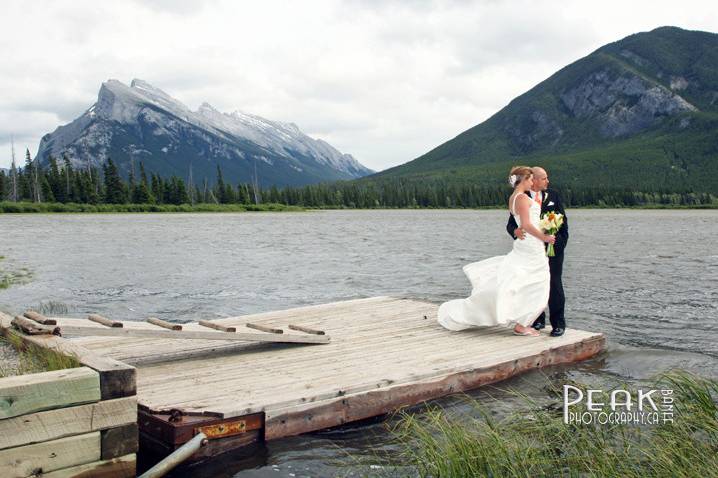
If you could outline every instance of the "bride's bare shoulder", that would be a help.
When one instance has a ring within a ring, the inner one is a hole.
[[[530,203],[530,197],[523,193],[518,193],[520,194],[516,194],[516,198],[515,200],[517,204],[526,204]]]
[[[513,214],[517,214],[518,208],[524,204],[526,204],[525,200],[521,197],[529,199],[527,195],[522,193],[513,193],[509,199],[509,209]]]

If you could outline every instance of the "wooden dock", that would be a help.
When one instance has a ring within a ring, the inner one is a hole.
[[[419,300],[375,297],[211,321],[230,331],[272,334],[271,329],[281,329],[283,337],[306,335],[306,331],[323,331],[328,342],[315,344],[230,342],[221,340],[177,340],[165,337],[91,336],[73,338],[69,341],[96,354],[135,366],[141,443],[162,453],[176,448],[201,430],[210,435],[211,454],[263,439],[269,440],[327,428],[382,414],[407,406],[496,382],[528,370],[555,364],[584,360],[600,352],[606,346],[603,334],[570,329],[562,337],[554,338],[545,333],[539,338],[514,336],[509,327],[455,332],[445,330],[436,322],[437,304]],[[158,329],[155,324],[123,321],[123,329],[84,319],[55,318],[61,330],[81,326],[113,331]],[[207,332],[212,329],[198,323],[183,324],[183,330],[163,333]]]

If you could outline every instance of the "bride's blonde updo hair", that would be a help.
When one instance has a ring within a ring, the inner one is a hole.
[[[532,175],[532,169],[527,166],[516,166],[511,169],[508,180],[510,187],[514,188],[525,179]]]

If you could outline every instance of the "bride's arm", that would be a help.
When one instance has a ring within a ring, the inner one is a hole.
[[[516,201],[516,208],[518,211],[522,227],[525,231],[543,242],[554,243],[555,237],[550,235],[546,235],[531,223],[529,212],[531,200],[526,194],[520,194]]]

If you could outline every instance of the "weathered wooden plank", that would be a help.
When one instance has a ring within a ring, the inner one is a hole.
[[[56,470],[100,460],[100,432],[92,432],[85,434],[72,436],[35,444],[0,450],[0,475],[4,478],[22,478],[37,476],[38,469],[44,474]]]
[[[209,321],[205,320],[199,320],[198,323],[199,325],[217,330],[225,332],[236,332],[236,327],[232,327],[223,325]]]
[[[224,380],[223,374],[227,372],[238,379],[242,379],[243,374],[232,374],[233,371],[250,370],[257,362],[261,362],[268,380],[273,380],[269,376],[273,370],[283,376],[295,368],[300,371],[304,377],[310,378],[313,373],[318,376],[324,376],[326,366],[334,366],[346,373],[346,367],[352,367],[356,362],[366,356],[366,351],[360,349],[349,352],[348,349],[326,346],[315,353],[311,350],[299,349],[276,351],[266,351],[253,353],[250,360],[235,361],[228,357],[215,357],[193,360],[190,366],[179,368],[170,363],[157,365],[145,368],[145,377],[149,377],[155,387],[163,383],[175,387],[178,379],[189,378],[207,380],[219,379]],[[401,349],[394,347],[387,347],[377,355],[377,365],[385,369],[394,365],[394,356],[417,365],[421,363],[421,356],[413,353],[416,349],[410,341]],[[434,349],[445,354],[462,354],[466,357],[466,352],[452,346],[467,342],[456,337],[449,341],[440,342],[442,346]],[[512,336],[488,335],[480,338],[468,336],[466,340],[474,338],[485,342],[482,351],[504,340],[515,343],[517,339]],[[263,378],[252,376],[252,384]],[[448,344],[453,347],[443,351]],[[204,373],[212,369],[212,373]],[[307,367],[310,362],[313,366]]]
[[[269,333],[278,334],[283,334],[284,332],[282,329],[270,327],[264,325],[252,323],[246,323],[245,326],[252,329],[258,330]]]
[[[101,399],[105,400],[136,395],[136,368],[114,359],[104,357],[98,354],[88,351],[82,347],[74,344],[59,337],[27,337],[29,342],[75,356],[82,364],[95,370],[100,374]]]
[[[574,362],[588,358],[600,352],[605,346],[605,338],[601,335],[594,339],[553,349],[552,353],[537,354],[482,368],[467,370],[418,382],[403,383],[392,386],[353,395],[340,397],[322,402],[302,405],[266,412],[265,439],[269,440],[336,426],[382,414],[406,406],[414,405],[427,400],[465,391],[484,385],[500,381],[530,369],[551,364]]]
[[[50,319],[39,313],[35,311],[31,310],[26,310],[23,315],[29,319],[41,324],[46,325],[56,325],[56,319]]]
[[[138,422],[125,425],[100,431],[101,437],[101,459],[106,460],[138,452]]]
[[[237,371],[230,376],[218,369],[216,376],[222,378],[225,382],[217,382],[201,373],[188,382],[175,379],[173,392],[157,388],[152,375],[148,376],[148,385],[143,394],[143,403],[158,406],[194,409],[196,403],[215,412],[221,412],[226,417],[261,411],[278,403],[303,403],[322,400],[359,390],[376,388],[402,382],[410,382],[423,377],[453,373],[455,366],[448,365],[432,366],[412,359],[413,353],[406,354],[401,360],[389,358],[387,363],[379,362],[373,370],[364,368],[365,372],[353,372],[356,362],[347,362],[323,376],[324,366],[315,367],[323,373],[309,375],[300,372],[295,376],[271,372],[275,369],[262,362],[268,380],[260,383],[243,379],[247,375]],[[437,354],[453,353],[454,357],[462,357],[457,363],[457,367],[487,366],[542,352],[551,346],[543,346],[533,340],[506,335],[502,343],[497,341],[494,347],[484,350],[477,356],[465,348],[458,347]],[[569,337],[558,339],[545,337],[545,343],[572,344],[576,339]],[[450,334],[480,341],[487,338],[468,334]],[[515,344],[524,340],[532,348],[516,350]],[[583,332],[581,336],[597,337]],[[570,331],[572,335],[579,335],[577,331]]]
[[[2,311],[0,311],[0,329],[2,329],[2,331],[12,328],[12,316]]]
[[[331,338],[327,336],[318,336],[291,334],[292,335],[242,333],[220,332],[177,331],[163,330],[119,329],[108,329],[71,326],[62,326],[61,330],[63,334],[74,336],[84,336],[139,337],[165,339],[199,340],[213,340],[261,342],[295,343],[318,344],[330,343]]]
[[[149,323],[169,330],[178,331],[182,331],[182,325],[162,320],[162,319],[151,317],[145,321]]]
[[[301,371],[303,376],[309,377],[314,371],[319,377],[325,373],[324,367],[328,364],[334,365],[338,368],[351,365],[366,355],[366,351],[361,348],[356,350],[335,346],[315,350],[299,349],[290,349],[279,351],[265,351],[253,353],[251,358],[261,361],[263,367],[269,372],[276,370],[283,375],[295,368]],[[252,361],[234,361],[230,358],[214,357],[201,360],[193,360],[191,367],[176,368],[171,363],[145,368],[152,376],[153,383],[172,382],[177,378],[198,376],[212,380],[212,375],[219,377],[225,371],[239,370],[245,367],[252,367]],[[421,360],[421,355],[406,352],[418,350],[410,341],[403,348],[382,346],[386,351],[379,349],[376,363],[381,366],[385,366],[384,362],[388,362],[391,366],[391,356],[396,355],[418,364]],[[476,338],[485,342],[487,346],[492,346],[496,340],[516,341],[515,337],[508,336],[502,337],[496,335]],[[457,337],[441,341],[442,346],[466,343]],[[308,370],[302,362],[310,363],[318,365]],[[453,348],[443,353],[466,353]],[[207,374],[201,372],[212,369],[214,374]],[[441,350],[445,347],[437,347],[433,350]],[[422,354],[427,352],[421,349]]]
[[[317,335],[325,335],[325,332],[322,330],[318,330],[303,326],[300,325],[290,324],[288,326],[289,329]]]
[[[414,315],[425,313],[431,305],[414,301],[383,300],[350,301],[352,308],[343,303],[338,303],[331,306],[311,306],[306,310],[313,310],[309,316],[298,318],[297,313],[291,312],[291,320],[301,320],[303,324],[320,329],[327,327],[335,329],[341,324],[341,334],[353,337],[355,327],[365,330],[367,323],[377,323],[369,330],[381,330],[386,323],[374,316],[382,311],[392,311],[391,321],[400,319],[404,322],[415,321]],[[92,348],[102,348],[102,352],[114,358],[136,364],[156,363],[165,360],[184,359],[188,357],[211,354],[217,351],[244,350],[245,345],[224,344],[205,341],[190,344],[184,341],[176,341],[164,340],[160,343],[144,339],[104,339],[100,337],[86,337],[79,340],[85,346]],[[243,326],[246,318],[262,316],[262,324],[269,323],[285,324],[290,321],[283,317],[290,315],[285,311],[248,316],[243,318],[215,319],[212,323],[220,323],[227,326]],[[61,319],[61,325],[81,325],[80,319]],[[139,328],[151,325],[140,322],[127,322],[126,327]],[[186,330],[199,325],[185,324]]]
[[[12,321],[12,323],[16,328],[29,335],[58,335],[59,328],[53,325],[44,325],[22,316],[16,316]]]
[[[123,323],[118,321],[112,320],[98,314],[89,314],[87,318],[91,321],[110,327],[119,328],[123,328]]]
[[[136,454],[131,454],[121,457],[108,460],[104,460],[63,469],[52,472],[46,474],[42,474],[42,478],[136,478]]]
[[[457,353],[466,356],[466,347],[460,346],[468,341],[482,341],[482,352],[501,344],[502,339],[514,343],[521,340],[505,331],[488,332],[479,337],[469,334],[454,334],[447,339],[445,330],[437,330],[431,333],[423,332],[420,337],[399,341],[395,336],[391,340],[392,347],[387,347],[386,342],[378,340],[373,344],[367,343],[357,346],[353,344],[342,344],[338,341],[331,346],[310,349],[302,348],[281,351],[269,350],[252,353],[252,360],[236,361],[226,357],[208,357],[201,360],[196,359],[191,362],[191,366],[177,367],[173,363],[159,364],[144,368],[144,375],[151,378],[154,388],[166,383],[176,388],[177,379],[202,377],[204,379],[220,378],[226,372],[249,370],[259,361],[265,371],[264,376],[268,376],[273,369],[283,375],[295,368],[301,370],[305,377],[313,371],[319,376],[324,376],[327,364],[333,364],[339,368],[350,367],[369,353],[377,351],[376,362],[383,367],[397,363],[395,357],[401,357],[418,364],[426,350],[415,347],[416,342],[433,344],[433,349],[443,354]],[[258,383],[263,377],[252,376],[252,384]],[[242,374],[233,374],[240,379]]]
[[[205,381],[206,377],[200,374],[187,383],[176,379],[173,391],[164,391],[153,383],[153,377],[148,377],[147,389],[143,393],[143,403],[160,408],[178,408],[190,411],[211,410],[228,417],[253,413],[277,406],[315,402],[364,390],[376,389],[398,383],[408,383],[422,378],[453,373],[457,370],[480,366],[487,366],[542,352],[545,348],[534,342],[532,348],[518,351],[506,345],[527,339],[507,335],[503,344],[497,344],[495,351],[487,350],[478,356],[469,355],[460,348],[454,351],[455,356],[463,356],[456,366],[444,365],[438,367],[411,361],[412,354],[407,354],[403,364],[391,360],[387,363],[378,363],[374,370],[367,369],[366,373],[352,373],[356,363],[346,363],[328,376],[299,374],[294,376],[270,372],[275,369],[262,364],[267,374],[267,381],[259,383],[241,378],[249,375],[237,372],[230,377],[218,370],[217,376],[223,378],[224,382]],[[552,339],[546,338],[547,342],[569,344],[576,340],[571,338]],[[457,336],[478,339],[470,334],[451,334]],[[579,333],[571,331],[572,336]]]
[[[100,382],[98,372],[86,367],[77,368],[8,377],[0,379],[0,419],[8,418],[40,411],[99,401],[100,397]]]
[[[52,410],[0,420],[0,449],[41,442],[72,435],[82,434],[137,422],[137,401],[135,396],[123,398]]]
[[[71,342],[61,337],[44,335],[38,336],[31,336],[20,334],[12,328],[12,318],[7,314],[0,312],[0,333],[4,335],[11,334],[22,339],[26,343],[50,349],[62,354],[73,356],[83,365],[97,371],[100,375],[101,400],[105,400],[136,395],[136,368],[117,360],[103,356]]]
[[[440,333],[445,335],[446,331],[442,329],[433,322],[428,328],[423,322],[417,325],[415,319],[412,319],[411,323],[405,323],[398,327],[394,327],[386,324],[372,324],[370,330],[375,332],[371,335],[357,335],[348,331],[341,331],[342,334],[331,338],[334,344],[362,350],[375,346],[382,347],[388,350],[394,349],[391,347],[385,347],[385,342],[390,339],[393,345],[401,337],[413,334],[422,334],[421,339],[431,340],[424,330],[419,330],[430,328],[434,330],[430,333]],[[322,347],[311,351],[312,354],[330,354],[337,358],[337,350]],[[134,355],[139,356],[153,353],[149,350],[146,351],[138,348],[130,356],[129,351],[127,357]],[[270,358],[288,357],[290,351],[286,350],[279,354],[272,354]],[[293,349],[293,353],[300,354],[310,349]],[[445,345],[445,339],[436,343]],[[163,345],[162,350],[167,350]]]

